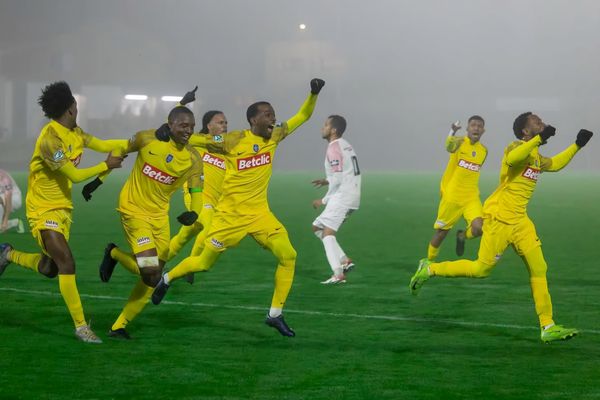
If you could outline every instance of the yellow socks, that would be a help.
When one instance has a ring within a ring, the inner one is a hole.
[[[110,256],[114,259],[118,261],[122,265],[130,272],[136,275],[141,275],[135,257],[131,254],[125,252],[116,247],[111,250]]]
[[[9,261],[24,267],[33,271],[38,272],[38,266],[43,254],[38,253],[25,253],[12,249],[9,254]]]
[[[123,310],[113,325],[111,329],[114,330],[125,328],[129,322],[133,320],[144,308],[152,294],[153,288],[147,285],[140,279],[132,291],[128,300],[128,301]]]
[[[428,248],[428,255],[427,257],[429,261],[434,261],[437,257],[439,253],[440,249],[438,246],[438,248],[434,247],[431,243],[429,243]]]
[[[537,247],[522,257],[528,268],[530,276],[530,284],[533,298],[535,305],[536,312],[539,318],[540,324],[543,327],[553,324],[553,315],[551,299],[548,288],[546,279],[547,265],[544,259],[541,247]]]
[[[67,275],[63,274],[58,274],[60,291],[68,309],[74,322],[76,329],[87,324],[84,316],[83,309],[76,284],[75,275],[71,274]]]
[[[181,261],[179,264],[166,274],[166,282],[168,285],[172,281],[180,278],[190,273],[204,271],[210,269],[221,253],[205,248],[200,256],[192,257],[188,257]]]
[[[199,256],[204,248],[204,243],[206,239],[208,233],[208,229],[205,228],[198,234],[196,238],[190,255],[193,256]]]
[[[431,276],[458,277],[481,278],[488,276],[494,266],[487,265],[479,261],[461,260],[456,260],[458,261],[435,263],[430,264],[429,271]]]
[[[282,263],[280,263],[277,267],[275,275],[275,286],[271,306],[272,309],[282,309],[290,292],[293,281],[295,269],[295,260]]]
[[[182,226],[177,234],[170,240],[169,249],[168,261],[175,257],[190,239],[197,234],[200,229],[202,229],[202,225],[195,223],[190,226]]]

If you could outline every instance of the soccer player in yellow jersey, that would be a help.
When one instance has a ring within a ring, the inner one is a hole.
[[[270,210],[267,199],[267,190],[272,171],[272,165],[275,152],[280,142],[310,118],[314,109],[318,94],[324,85],[324,81],[315,78],[311,82],[311,92],[297,114],[281,125],[275,125],[276,119],[273,107],[268,102],[256,102],[247,109],[247,119],[251,126],[249,130],[228,132],[225,137],[212,137],[195,135],[192,140],[200,145],[208,145],[208,149],[222,150],[225,154],[226,172],[222,188],[222,193],[206,241],[206,245],[200,256],[186,258],[163,277],[153,293],[152,302],[159,305],[173,281],[190,273],[209,270],[223,251],[238,244],[247,235],[251,235],[259,244],[273,253],[278,260],[278,264],[275,274],[275,288],[270,309],[266,319],[266,324],[277,329],[283,336],[295,336],[295,332],[286,325],[282,313],[282,309],[291,288],[295,268],[296,252],[290,242],[287,231]]]
[[[481,144],[480,140],[485,131],[485,121],[480,115],[474,115],[469,118],[467,128],[467,136],[455,136],[461,126],[453,124],[449,135],[446,140],[446,149],[450,154],[449,160],[441,181],[440,190],[441,197],[436,220],[434,224],[435,232],[428,246],[428,260],[432,261],[436,259],[441,245],[451,228],[457,223],[460,218],[464,217],[467,223],[466,231],[458,230],[456,252],[460,257],[464,252],[464,246],[465,238],[471,239],[482,235],[482,206],[479,194],[479,182],[480,170],[487,156],[487,148]]]
[[[138,132],[130,141],[126,152],[137,152],[137,157],[131,173],[120,193],[118,209],[126,237],[134,256],[124,252],[114,245],[109,243],[100,267],[100,277],[104,282],[108,282],[118,261],[131,272],[140,275],[140,279],[134,288],[123,310],[109,331],[108,336],[125,340],[131,338],[125,328],[143,309],[159,280],[169,252],[170,229],[168,212],[171,195],[187,182],[191,194],[191,209],[199,213],[201,208],[202,168],[201,155],[187,143],[195,125],[194,115],[187,107],[179,106],[170,111],[168,118],[168,138],[158,137],[155,130]]]
[[[196,222],[189,226],[182,226],[178,233],[170,240],[168,261],[175,257],[182,248],[192,237],[196,237],[192,250],[191,255],[196,256],[200,254],[204,246],[204,242],[211,223],[214,210],[221,195],[222,184],[225,174],[225,161],[222,155],[208,152],[205,147],[197,147],[202,156],[203,168],[204,172],[203,179],[204,186],[202,192],[202,199],[203,207]],[[226,117],[222,111],[212,110],[205,113],[202,119],[202,128],[199,133],[204,134],[209,134],[213,136],[224,135],[227,131],[227,121]],[[190,194],[186,184],[184,186],[184,201],[187,209],[190,210]],[[193,282],[193,273],[185,276],[189,283]]]
[[[493,194],[489,196],[484,205],[484,215],[483,234],[479,249],[478,259],[474,261],[462,260],[451,262],[431,263],[426,259],[421,259],[417,271],[411,280],[409,287],[412,293],[416,294],[428,279],[434,276],[483,278],[489,275],[507,247],[511,245],[522,258],[529,272],[531,289],[541,329],[541,341],[546,342],[569,339],[579,332],[575,329],[554,324],[551,301],[546,278],[547,265],[542,253],[541,244],[532,221],[528,217],[526,209],[540,176],[544,172],[555,172],[565,167],[579,150],[584,147],[592,136],[592,132],[582,129],[578,134],[575,142],[562,152],[550,158],[540,155],[538,148],[556,133],[552,126],[545,125],[537,115],[528,112],[518,116],[514,122],[513,129],[518,140],[510,144],[505,150],[501,168],[500,184]]]
[[[43,253],[25,253],[12,248],[9,244],[0,244],[0,275],[4,272],[7,265],[11,262],[40,273],[50,278],[58,276],[59,288],[76,328],[75,333],[77,338],[87,343],[102,343],[87,324],[75,280],[75,262],[68,243],[71,221],[72,199],[71,194],[72,184],[83,181],[109,169],[120,168],[123,158],[109,155],[105,161],[88,168],[77,169],[85,147],[100,152],[122,149],[126,146],[127,140],[101,140],[83,131],[76,123],[78,108],[67,82],[60,81],[50,84],[44,88],[38,102],[50,122],[43,127],[35,145],[34,153],[30,162],[26,203],[26,213],[32,233]]]

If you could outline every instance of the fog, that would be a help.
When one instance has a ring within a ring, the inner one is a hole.
[[[311,77],[322,77],[326,82],[312,119],[281,145],[275,162],[280,170],[321,170],[326,146],[319,133],[325,117],[333,113],[345,116],[349,122],[345,137],[355,146],[363,171],[442,171],[447,159],[443,144],[451,123],[479,113],[486,119],[486,132],[481,141],[490,149],[485,170],[498,171],[503,148],[513,139],[512,122],[519,113],[532,110],[557,128],[558,133],[541,151],[550,156],[572,143],[580,127],[600,133],[600,2],[594,0],[422,1],[288,0],[0,0],[0,169],[25,170],[39,130],[46,122],[36,101],[42,86],[59,79],[68,81],[79,102],[79,125],[86,131],[102,138],[129,137],[136,131],[161,125],[173,103],[160,101],[163,95],[181,95],[198,84],[197,100],[192,106],[199,128],[202,113],[212,108],[225,111],[231,129],[246,129],[245,110],[255,100],[271,101],[280,121],[291,117],[305,98]],[[600,171],[600,157],[593,156],[600,148],[600,137],[595,137],[573,163],[572,169]],[[124,94],[147,94],[147,101],[124,100]]]

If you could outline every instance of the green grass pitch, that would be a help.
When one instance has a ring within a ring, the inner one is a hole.
[[[365,174],[361,207],[342,228],[338,240],[357,264],[345,285],[331,287],[318,284],[331,274],[321,244],[312,234],[309,227],[316,214],[309,202],[323,192],[311,187],[310,180],[322,174],[275,172],[270,188],[271,209],[285,223],[298,254],[295,281],[284,312],[288,323],[296,330],[297,338],[284,338],[263,323],[272,294],[275,259],[249,239],[225,253],[210,272],[199,274],[193,287],[182,281],[176,283],[161,306],[150,305],[128,328],[134,340],[125,342],[108,339],[105,334],[123,306],[136,279],[119,266],[109,284],[99,282],[97,267],[107,241],[126,246],[115,208],[118,192],[126,174],[115,174],[87,204],[80,199],[81,184],[74,187],[75,211],[70,242],[77,262],[77,280],[87,318],[105,342],[101,345],[82,344],[73,336],[71,320],[59,294],[57,282],[10,265],[0,280],[0,398],[47,399],[79,398],[92,399],[409,399],[506,399],[600,399],[598,357],[600,352],[599,275],[597,232],[600,225],[600,189],[598,176],[567,172],[543,175],[528,211],[535,221],[549,267],[549,282],[557,323],[580,328],[582,334],[569,342],[542,345],[525,268],[510,248],[490,277],[484,280],[432,279],[415,299],[408,292],[408,281],[426,251],[437,207],[439,174]],[[30,234],[2,234],[16,248],[35,252],[36,246]],[[453,232],[444,243],[439,259],[455,259]],[[492,192],[498,177],[491,174],[482,178],[482,195]],[[478,241],[467,242],[467,258],[476,256]],[[171,216],[183,210],[179,196],[172,203]],[[24,173],[17,178],[24,187]]]

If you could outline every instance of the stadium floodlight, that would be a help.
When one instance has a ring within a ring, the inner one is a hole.
[[[303,24],[299,24],[299,28],[300,30],[304,30],[306,29],[306,25],[302,23]]]
[[[162,101],[167,102],[180,102],[183,97],[181,96],[162,96],[161,99]]]
[[[148,98],[148,96],[147,95],[133,94],[127,94],[123,97],[127,100],[147,100]]]

